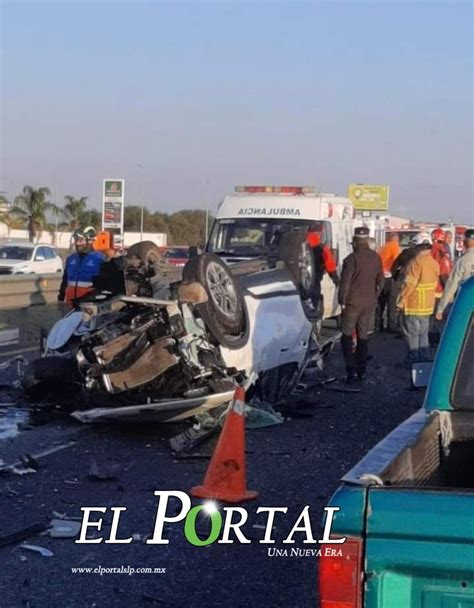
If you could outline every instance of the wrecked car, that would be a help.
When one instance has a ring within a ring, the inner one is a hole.
[[[314,282],[313,258],[306,241],[306,231],[296,230],[282,236],[274,255],[236,263],[231,270],[219,256],[209,253],[192,256],[182,271],[182,277],[164,270],[158,248],[151,242],[139,243],[131,247],[121,262],[126,294],[115,295],[106,290],[93,292],[78,301],[76,307],[55,325],[45,340],[43,355],[28,366],[23,377],[23,386],[30,395],[36,398],[62,390],[70,391],[75,416],[83,421],[139,418],[164,422],[180,420],[226,403],[231,399],[235,385],[256,377],[256,390],[263,394],[275,379],[281,392],[297,380],[310,354],[313,327],[303,304]]]

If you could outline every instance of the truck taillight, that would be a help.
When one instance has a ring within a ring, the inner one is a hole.
[[[347,537],[346,543],[326,547],[322,551],[322,555],[319,562],[319,580],[320,608],[362,608],[362,539]],[[329,556],[333,547],[336,555],[341,549],[341,555]]]

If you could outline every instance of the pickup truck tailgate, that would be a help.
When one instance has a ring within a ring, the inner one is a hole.
[[[365,556],[366,583],[364,607],[369,608],[469,608],[474,608],[474,493],[460,490],[453,491],[445,490],[436,491],[413,488],[409,490],[371,487],[368,492]]]

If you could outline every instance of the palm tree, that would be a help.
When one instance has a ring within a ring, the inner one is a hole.
[[[85,212],[82,217],[83,225],[86,226],[93,226],[97,230],[101,229],[102,218],[102,214],[98,210],[94,209],[90,209]]]
[[[72,231],[80,227],[84,222],[84,217],[87,212],[87,197],[81,197],[77,199],[70,195],[66,195],[64,198],[66,202],[64,207],[64,211],[67,217],[69,223],[69,227]]]
[[[12,229],[20,229],[24,227],[24,220],[18,217],[14,217],[11,215],[11,204],[8,200],[4,195],[0,195],[0,222],[6,226],[7,232],[8,237]],[[7,213],[8,210],[10,213]]]
[[[0,209],[7,209],[10,207],[10,203],[7,198],[3,195],[0,195]]]
[[[40,234],[47,226],[48,222],[46,216],[47,212],[60,213],[58,207],[47,199],[51,194],[49,188],[45,187],[35,188],[26,184],[23,189],[21,194],[15,197],[14,204],[11,210],[11,214],[15,217],[22,219],[27,223],[27,227],[30,242],[34,242],[38,233]]]

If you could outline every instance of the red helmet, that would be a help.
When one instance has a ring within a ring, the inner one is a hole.
[[[432,231],[432,241],[435,242],[445,242],[446,238],[446,235],[444,230],[440,228],[438,228]]]
[[[307,241],[310,246],[310,247],[314,248],[318,246],[321,242],[321,235],[317,232],[313,231],[309,231],[307,235]]]

